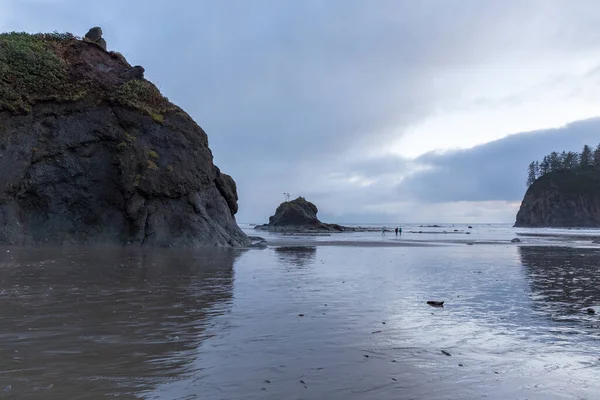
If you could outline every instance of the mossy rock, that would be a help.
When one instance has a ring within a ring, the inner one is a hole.
[[[14,113],[28,113],[35,103],[48,101],[73,102],[88,98],[97,104],[109,102],[142,111],[156,122],[163,124],[166,113],[173,112],[184,113],[179,108],[169,102],[151,82],[143,79],[128,80],[127,76],[131,66],[120,53],[106,51],[69,33],[33,34],[22,32],[0,33],[0,110],[7,110]]]

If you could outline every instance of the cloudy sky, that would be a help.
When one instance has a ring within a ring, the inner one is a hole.
[[[140,64],[168,98],[183,108],[207,131],[216,164],[237,181],[240,199],[239,222],[264,222],[283,198],[283,192],[304,196],[318,205],[322,219],[334,222],[512,222],[524,193],[527,164],[552,150],[579,150],[584,143],[600,143],[600,90],[600,3],[596,0],[223,0],[132,0],[83,2],[78,0],[0,0],[0,31],[68,31],[82,36],[91,26],[101,25],[110,50],[121,51],[132,64]]]

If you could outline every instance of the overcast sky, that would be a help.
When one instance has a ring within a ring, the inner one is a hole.
[[[216,164],[237,181],[240,199],[239,222],[264,222],[283,199],[283,192],[304,196],[318,205],[322,219],[332,222],[513,222],[525,190],[526,164],[552,150],[578,150],[585,143],[600,143],[600,121],[595,119],[571,125],[567,123],[600,116],[600,3],[596,0],[361,0],[197,0],[191,1],[132,0],[84,2],[77,0],[0,0],[0,31],[68,31],[82,36],[91,26],[102,26],[109,50],[121,51],[132,64],[139,64],[169,99],[183,108],[207,131]]]

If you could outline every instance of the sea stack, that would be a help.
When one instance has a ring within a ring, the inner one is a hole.
[[[132,67],[120,53],[107,52],[101,29],[93,28],[82,41],[71,34],[44,34],[8,33],[0,35],[0,213],[0,243],[13,245],[34,244],[95,244],[99,243],[190,247],[213,246],[237,247],[250,245],[250,239],[236,226],[237,198],[235,181],[215,166],[206,133],[181,109],[167,100],[153,84],[144,78],[144,69],[139,66]]]
[[[255,229],[279,232],[293,231],[302,232],[340,232],[346,229],[338,224],[327,224],[320,221],[317,217],[318,210],[316,205],[307,200],[303,197],[299,197],[294,200],[281,203],[277,208],[274,215],[270,216],[268,224],[256,226]]]
[[[515,227],[600,227],[600,169],[581,169],[557,171],[548,173],[535,180],[527,190],[516,217]]]

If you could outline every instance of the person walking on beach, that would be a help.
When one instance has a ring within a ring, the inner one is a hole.
[[[401,235],[402,233],[402,229],[400,226],[398,229],[399,234]]]
[[[385,236],[385,226],[384,228],[383,226],[381,235],[384,236]]]
[[[398,236],[399,230],[399,229],[397,226],[395,229],[395,235]]]

